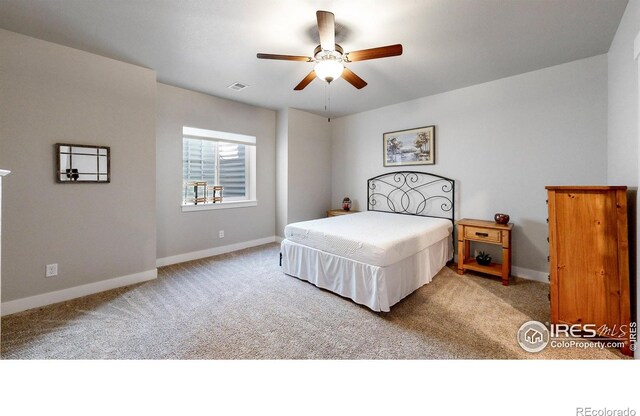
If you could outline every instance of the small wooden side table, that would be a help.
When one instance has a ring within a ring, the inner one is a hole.
[[[513,224],[499,224],[493,221],[489,221],[472,219],[462,219],[457,222],[458,238],[458,274],[463,275],[466,269],[502,277],[502,284],[506,286],[509,284],[509,277],[511,273],[511,233]],[[479,265],[474,258],[470,257],[470,242],[475,241],[498,245],[502,246],[502,264],[493,262],[489,265]]]
[[[341,209],[335,209],[331,210],[328,210],[327,213],[327,217],[339,216],[342,215],[351,214],[359,212],[360,211],[349,210],[349,211]]]

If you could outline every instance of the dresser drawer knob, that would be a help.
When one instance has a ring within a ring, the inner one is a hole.
[[[488,233],[476,232],[475,235],[481,237],[488,237],[489,235]]]

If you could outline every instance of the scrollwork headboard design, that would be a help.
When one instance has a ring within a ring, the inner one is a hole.
[[[454,222],[454,207],[455,181],[449,178],[424,172],[408,171],[398,171],[380,175],[367,180],[367,190],[368,210],[448,219]]]

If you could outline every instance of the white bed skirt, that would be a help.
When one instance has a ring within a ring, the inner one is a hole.
[[[295,243],[286,239],[281,242],[282,266],[283,272],[348,298],[359,304],[365,305],[374,311],[388,312],[392,306],[417,289],[426,284],[443,268],[451,257],[451,237],[447,237],[414,255],[389,266],[383,267],[375,266],[359,262]]]

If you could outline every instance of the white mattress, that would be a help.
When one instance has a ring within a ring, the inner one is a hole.
[[[388,266],[413,255],[449,236],[453,228],[451,220],[371,211],[288,224],[285,228],[285,236],[288,240],[329,253],[372,265],[383,267]]]

